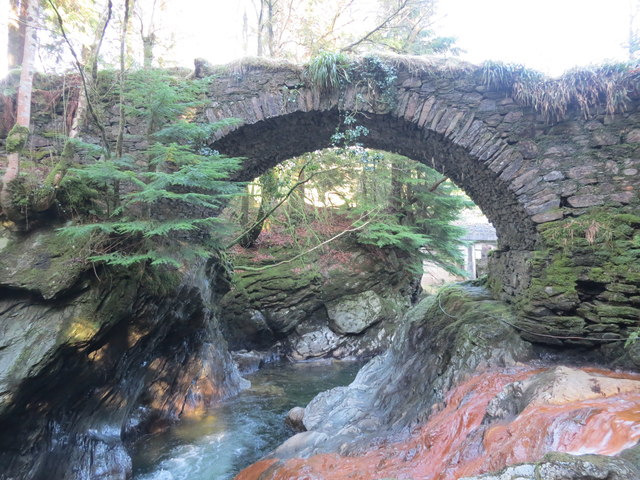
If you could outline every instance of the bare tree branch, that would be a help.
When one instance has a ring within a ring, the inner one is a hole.
[[[263,222],[270,216],[289,198],[298,187],[308,182],[316,176],[322,174],[348,167],[350,165],[346,165],[320,171],[314,172],[306,178],[295,183],[287,192],[280,201],[276,204],[248,227],[230,243],[223,248],[227,249],[230,248],[240,242],[246,235]],[[302,172],[308,166],[309,162],[308,162],[301,168]]]
[[[389,15],[379,24],[373,29],[366,34],[358,40],[345,47],[341,48],[341,52],[346,52],[351,51],[356,46],[366,41],[373,35],[377,32],[384,28],[393,20],[402,13],[405,8],[409,4],[410,0],[403,0],[395,10]]]
[[[100,131],[102,140],[105,150],[105,157],[110,159],[110,153],[111,153],[107,138],[105,129],[98,117],[89,96],[88,87],[85,74],[84,69],[75,51],[75,50],[66,33],[63,20],[56,6],[52,0],[48,0],[56,15],[57,21],[64,39],[67,44],[74,59],[74,61],[80,75],[84,92],[87,98],[87,107],[96,125]]]

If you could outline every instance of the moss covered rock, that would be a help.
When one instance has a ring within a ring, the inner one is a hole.
[[[342,239],[323,251],[319,250],[291,261],[292,251],[285,248],[263,248],[251,251],[240,251],[236,256],[236,270],[231,291],[223,298],[223,327],[233,349],[267,349],[278,344],[283,352],[296,359],[326,357],[369,356],[382,350],[388,343],[388,338],[395,328],[395,322],[410,304],[417,280],[392,251],[372,250],[359,245],[352,240]]]
[[[527,339],[539,342],[557,344],[575,344],[601,347],[612,359],[622,354],[623,341],[640,325],[640,309],[634,299],[640,287],[640,253],[637,243],[640,233],[640,220],[635,206],[617,207],[603,206],[584,212],[580,215],[546,223],[539,226],[541,242],[530,261],[532,276],[530,284],[515,301],[515,305],[523,314],[518,323]]]

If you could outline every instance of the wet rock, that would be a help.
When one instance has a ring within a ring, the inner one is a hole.
[[[584,370],[563,366],[557,366],[533,376],[525,380],[508,384],[488,405],[484,423],[491,423],[497,421],[510,420],[528,408],[537,407],[544,405],[564,405],[592,399],[600,399],[630,393],[640,393],[640,379],[616,378],[593,371],[589,372]]]
[[[252,373],[258,370],[262,363],[262,356],[258,353],[253,351],[249,352],[245,351],[240,351],[238,352],[232,352],[232,357],[237,366],[238,370],[241,374],[247,374]]]
[[[505,305],[492,299],[486,290],[479,287],[457,286],[443,290],[438,296],[425,299],[408,312],[388,352],[371,360],[359,373],[350,386],[331,389],[316,396],[305,409],[304,424],[309,432],[326,435],[325,441],[318,443],[316,435],[312,444],[295,435],[275,451],[276,457],[306,456],[324,452],[339,451],[343,454],[355,451],[376,437],[391,435],[427,418],[435,405],[443,402],[445,392],[476,368],[513,364],[531,356],[530,348],[506,322],[516,321]]]
[[[637,467],[621,458],[615,458],[598,455],[573,456],[566,454],[553,453],[545,456],[542,461],[534,464],[524,464],[516,466],[510,466],[498,473],[491,473],[477,476],[463,477],[459,480],[589,480],[628,480],[640,478],[640,471]]]
[[[304,419],[305,409],[302,407],[293,407],[287,414],[284,421],[287,426],[298,432],[302,432],[306,430],[303,420]]]
[[[57,243],[54,232],[41,231],[4,247],[0,262],[10,276],[2,276],[0,287],[5,287],[0,303],[0,468],[2,478],[41,480],[125,479],[131,476],[131,461],[124,444],[160,425],[166,426],[183,416],[199,416],[207,406],[249,385],[238,374],[217,327],[216,313],[213,309],[226,283],[225,267],[214,258],[197,266],[168,287],[166,295],[154,293],[136,278],[114,275],[102,283],[92,271],[71,268],[63,272],[50,272],[51,268],[64,270],[64,263],[76,257],[74,245]],[[38,268],[28,273],[34,259],[33,252],[40,247],[53,251],[55,245],[55,254],[37,255]]]
[[[292,350],[289,356],[294,360],[303,360],[313,358],[323,357],[337,348],[340,338],[328,327],[325,326],[315,330],[304,334],[292,341]]]

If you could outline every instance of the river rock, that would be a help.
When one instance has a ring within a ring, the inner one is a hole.
[[[232,357],[237,366],[238,370],[241,374],[248,374],[256,372],[260,368],[263,363],[264,359],[264,355],[259,352],[253,351],[248,352],[246,351],[238,351],[232,353]]]
[[[339,334],[357,334],[361,333],[368,328],[381,320],[382,308],[382,303],[378,295],[372,289],[355,295],[343,297],[331,302],[327,302],[326,305],[328,315],[332,329]]]
[[[435,298],[425,298],[407,313],[389,351],[373,359],[360,371],[351,385],[332,389],[315,397],[305,409],[304,424],[308,431],[326,435],[326,442],[310,442],[294,437],[287,441],[273,453],[277,458],[304,457],[319,453],[332,452],[348,454],[366,446],[375,438],[396,434],[427,418],[435,405],[443,403],[445,393],[462,379],[478,368],[512,365],[533,355],[531,348],[508,323],[514,323],[513,315],[506,305],[493,299],[487,291],[480,287],[459,285],[445,289]]]
[[[320,358],[325,356],[337,348],[340,338],[328,326],[324,326],[310,332],[304,334],[299,337],[292,340],[290,358],[297,361],[313,358]]]
[[[609,457],[600,455],[591,455],[575,456],[557,453],[552,453],[545,456],[541,461],[534,464],[525,464],[507,467],[500,472],[460,478],[460,480],[633,480],[640,479],[640,471],[636,466],[622,458]]]
[[[618,378],[614,378],[600,374],[596,371],[589,372],[584,370],[562,366],[557,366],[534,376],[526,380],[509,384],[488,404],[485,423],[512,418],[522,412],[525,408],[546,405],[562,405],[584,400],[595,399],[630,393],[640,393],[640,380]]]
[[[293,407],[287,414],[284,421],[287,426],[291,427],[294,431],[301,432],[306,430],[303,420],[305,412],[305,409],[302,407]]]

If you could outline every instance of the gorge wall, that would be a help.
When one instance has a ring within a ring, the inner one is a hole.
[[[140,435],[158,430],[181,417],[199,415],[210,404],[238,392],[246,383],[239,375],[219,332],[216,311],[218,300],[228,286],[226,267],[216,258],[195,267],[177,282],[138,276],[133,273],[93,270],[84,258],[82,244],[61,238],[51,231],[36,231],[26,236],[16,236],[3,230],[0,239],[0,414],[0,479],[127,479],[131,473],[131,462],[125,445]]]

